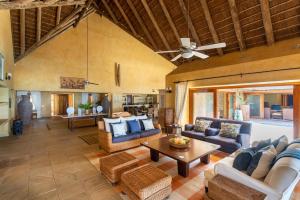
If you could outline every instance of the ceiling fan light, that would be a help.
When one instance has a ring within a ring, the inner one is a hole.
[[[193,53],[191,52],[184,52],[183,54],[182,52],[182,57],[187,59],[192,57],[193,55]]]

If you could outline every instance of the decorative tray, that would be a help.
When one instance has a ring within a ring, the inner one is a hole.
[[[181,149],[188,148],[190,145],[190,139],[188,137],[180,136],[176,136],[174,137],[169,139],[169,143],[171,147],[172,145],[172,147]]]

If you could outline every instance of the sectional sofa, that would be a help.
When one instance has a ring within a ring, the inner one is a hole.
[[[182,135],[188,137],[201,140],[220,145],[221,146],[220,150],[228,153],[232,153],[241,148],[241,147],[246,148],[250,146],[251,124],[251,123],[241,121],[231,120],[220,119],[204,117],[197,117],[196,120],[208,120],[212,121],[212,124],[211,124],[209,129],[204,132],[198,132],[194,130],[194,124],[189,124],[185,125],[185,129],[182,133]],[[236,139],[231,138],[223,137],[219,135],[219,131],[221,128],[221,123],[226,123],[241,124],[240,132]]]

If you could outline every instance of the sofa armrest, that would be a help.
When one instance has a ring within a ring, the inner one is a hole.
[[[101,148],[108,152],[109,152],[109,149],[112,144],[112,133],[108,132],[105,132],[104,130],[100,130],[98,131],[99,133],[99,143]]]
[[[238,134],[238,135],[236,139],[236,142],[240,143],[242,146],[242,148],[249,148],[250,146],[250,136],[249,134],[245,134],[242,133]]]
[[[268,196],[264,199],[267,200],[279,200],[282,198],[282,194],[278,193],[265,183],[253,178],[234,168],[233,167],[220,162],[216,164],[214,169],[215,173],[215,174],[219,174],[247,186],[263,193],[267,195]]]
[[[98,121],[98,129],[102,131],[105,131],[105,125],[104,121]]]
[[[185,127],[185,131],[192,131],[194,129],[194,125],[192,124],[186,124]]]
[[[161,130],[161,126],[158,122],[157,124],[154,124],[154,128],[159,129]]]

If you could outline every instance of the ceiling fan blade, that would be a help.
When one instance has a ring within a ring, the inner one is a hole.
[[[181,44],[183,47],[190,48],[191,45],[190,38],[180,38],[181,42]]]
[[[94,85],[100,85],[97,83],[89,82],[89,84]]]
[[[206,45],[198,47],[195,49],[193,50],[206,50],[210,49],[221,48],[226,47],[226,43],[215,43],[217,44]]]
[[[180,54],[178,54],[178,55],[174,57],[171,61],[173,62],[177,60],[181,57],[183,56]]]
[[[157,51],[154,53],[169,53],[176,52],[180,52],[180,50],[168,50],[166,51]]]
[[[192,51],[194,55],[200,58],[205,59],[209,57],[208,55],[198,52],[194,51]]]

